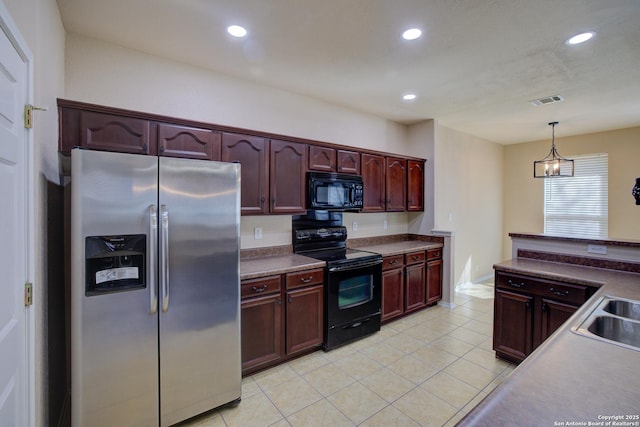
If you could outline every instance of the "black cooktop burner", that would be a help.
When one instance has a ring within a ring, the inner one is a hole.
[[[348,263],[375,260],[382,257],[380,254],[364,251],[352,249],[332,249],[328,250],[323,250],[307,252],[300,254],[324,261],[326,261],[328,266],[343,265]]]
[[[293,240],[294,252],[303,255],[328,262],[327,263],[328,267],[376,260],[381,259],[381,255],[374,253],[360,250],[350,249],[346,248],[347,229],[343,226],[328,226],[330,227],[308,228],[301,228],[293,230]]]

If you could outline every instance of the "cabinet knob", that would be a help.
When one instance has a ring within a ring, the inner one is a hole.
[[[292,303],[292,299],[289,295],[288,299],[288,303]]]
[[[310,283],[312,281],[313,277],[314,276],[310,276],[306,278],[302,277],[300,279],[301,282],[304,283]]]
[[[261,293],[265,291],[266,290],[268,286],[266,284],[259,287],[254,286],[253,285],[252,290],[257,293]]]

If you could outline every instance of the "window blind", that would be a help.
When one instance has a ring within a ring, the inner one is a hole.
[[[544,233],[552,235],[574,237],[599,238],[606,238],[608,234],[608,154],[602,153],[573,157],[575,171],[573,177],[545,179],[544,190]]]

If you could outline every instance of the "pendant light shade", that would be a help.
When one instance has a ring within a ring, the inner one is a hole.
[[[574,161],[560,156],[555,147],[555,127],[559,122],[550,122],[549,125],[552,126],[552,145],[549,154],[544,158],[534,162],[534,178],[574,177]]]

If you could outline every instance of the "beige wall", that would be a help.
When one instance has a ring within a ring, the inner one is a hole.
[[[435,150],[434,227],[438,230],[449,230],[454,232],[455,246],[453,281],[457,287],[491,274],[493,264],[501,260],[502,205],[503,159],[504,146],[435,124]]]
[[[640,127],[561,138],[556,136],[556,146],[561,155],[569,158],[573,155],[580,155],[594,153],[608,153],[609,169],[609,238],[640,240],[640,207],[635,205],[631,192],[636,177],[640,177]],[[543,158],[550,149],[550,140],[539,141],[505,146],[504,211],[503,246],[503,258],[511,258],[511,245],[508,233],[519,232],[542,233],[544,229],[543,206],[543,180],[533,178],[533,161]]]
[[[49,372],[47,372],[48,318],[46,303],[48,297],[47,290],[49,283],[48,270],[47,237],[50,225],[47,213],[48,203],[47,190],[49,182],[59,183],[57,156],[57,119],[56,98],[64,95],[64,41],[65,35],[57,7],[55,2],[50,0],[2,0],[33,56],[33,103],[37,106],[49,106],[48,112],[35,112],[33,132],[34,150],[33,149],[34,163],[33,177],[35,184],[35,267],[34,294],[35,330],[35,426],[48,425],[48,396],[46,392],[48,385]]]

